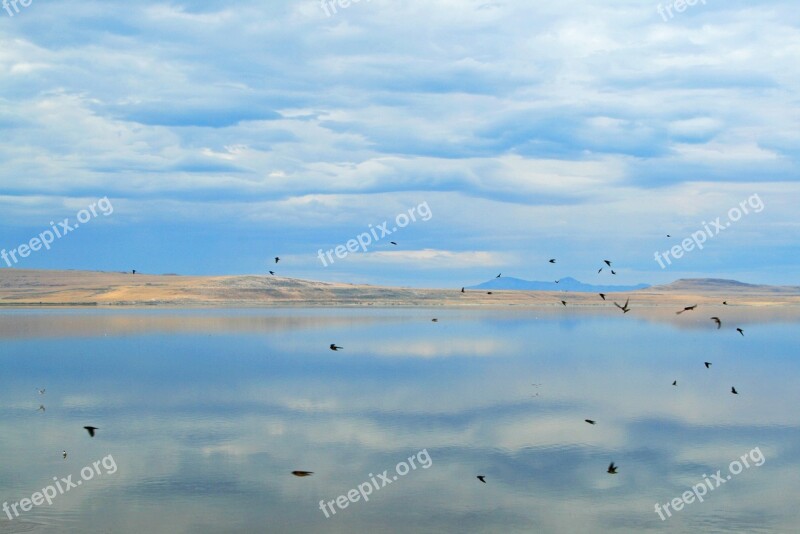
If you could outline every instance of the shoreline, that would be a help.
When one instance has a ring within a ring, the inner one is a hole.
[[[800,287],[759,286],[710,279],[680,280],[671,284],[630,291],[607,293],[605,302],[597,293],[542,290],[488,290],[424,289],[332,283],[265,275],[198,276],[132,274],[113,272],[0,269],[0,309],[87,308],[99,309],[172,308],[230,309],[235,308],[476,308],[584,309],[597,310],[609,308],[615,311],[614,300],[621,304],[629,298],[633,308],[681,308],[688,305],[723,306],[723,301],[729,301],[728,309],[800,308]]]

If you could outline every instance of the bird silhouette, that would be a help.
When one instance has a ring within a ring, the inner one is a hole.
[[[556,285],[557,284],[560,283],[560,280],[555,280]]]
[[[44,405],[40,404],[40,405],[37,411],[42,411],[43,413],[46,409]]]
[[[735,387],[732,387],[731,389],[731,393],[734,394],[738,394],[737,389],[736,391]]]
[[[275,257],[274,260],[275,263],[277,264],[280,260],[280,258],[279,257]]]
[[[673,386],[677,386],[677,381],[675,380],[672,384]]]
[[[305,477],[310,476],[314,473],[313,472],[297,470],[291,472],[292,475],[299,477]]]
[[[608,468],[607,473],[612,474],[617,474],[617,466],[615,466],[614,462],[611,462]]]
[[[599,297],[600,295],[601,297],[605,302],[606,298],[606,295],[602,293],[599,293]]]
[[[391,244],[396,246],[397,244],[396,242],[392,241],[390,241],[390,245]]]
[[[596,421],[588,419],[585,419],[585,422],[591,424],[591,425],[595,425],[596,423]]]
[[[723,301],[723,305],[728,305],[727,301]]]
[[[611,261],[607,260],[604,260],[604,261],[607,265],[607,266],[611,267]]]
[[[496,278],[500,278],[502,273],[499,273],[496,277]]]
[[[710,362],[704,362],[704,364],[706,368],[711,368],[709,367],[713,364]]]
[[[489,295],[491,295],[494,293],[490,291],[486,293]]]
[[[619,308],[624,312],[622,313],[626,313],[631,310],[628,309],[629,297],[626,301],[624,306],[620,306],[618,303],[614,302],[615,306]]]
[[[134,268],[132,271],[133,276],[134,275],[136,274],[136,270]]]
[[[603,268],[601,268],[597,271],[598,275],[601,271],[602,273]]]
[[[434,318],[433,317],[432,322],[438,322],[438,318]]]
[[[611,273],[612,275],[616,275],[616,273],[612,268]]]
[[[65,460],[67,457],[67,452],[64,450],[62,450],[62,456]]]
[[[98,428],[97,427],[89,426],[84,426],[83,428],[89,433],[90,437],[94,437],[95,436],[95,432]]]
[[[478,475],[476,478],[481,481],[481,482],[486,483],[485,479],[485,475]]]
[[[721,327],[721,319],[720,321],[719,317],[711,317],[710,319],[714,321],[717,325],[717,329],[720,329]]]
[[[698,306],[696,305],[692,305],[694,306],[689,306],[684,308],[683,310],[676,312],[676,314],[681,314],[687,311],[691,311],[695,309]]]
[[[740,328],[736,328],[737,333],[738,331],[743,337],[744,335],[743,330]]]
[[[562,300],[561,301],[562,305],[565,306],[567,305],[566,301]]]
[[[337,351],[343,348],[343,347],[338,346],[332,343],[329,347],[331,349],[329,350]]]
[[[39,389],[37,388],[40,395],[41,395],[45,394],[46,390],[46,388]]]
[[[552,264],[556,263],[556,259],[551,259],[550,258],[549,263],[553,263]]]
[[[465,293],[465,289],[463,286],[461,289],[462,294],[463,293]]]
[[[271,275],[275,275],[275,272],[270,270],[269,272]]]

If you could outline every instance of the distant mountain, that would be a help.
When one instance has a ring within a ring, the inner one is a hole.
[[[779,293],[784,294],[800,294],[800,287],[794,286],[782,286],[760,285],[750,284],[728,279],[716,279],[709,278],[705,279],[680,279],[669,284],[650,287],[653,291],[674,292],[699,293],[749,293],[757,292],[763,294]]]
[[[558,291],[595,293],[604,292],[619,292],[630,291],[649,288],[650,286],[646,284],[640,284],[632,286],[600,285],[585,284],[571,277],[561,278],[559,283],[538,281],[530,281],[512,277],[502,277],[492,279],[486,282],[473,286],[468,287],[467,289],[544,291]]]

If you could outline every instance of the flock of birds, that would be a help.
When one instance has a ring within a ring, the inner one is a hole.
[[[627,298],[624,305],[614,301],[614,306],[620,309],[624,315],[630,311],[630,298]],[[314,471],[292,471],[292,474],[297,477],[305,477],[313,475]],[[609,475],[616,475],[618,467],[614,462],[611,462],[606,470]],[[674,312],[677,315],[697,309],[697,304],[690,306],[686,306],[681,310]],[[722,327],[722,320],[715,316],[710,318],[717,326],[717,331]],[[617,275],[616,271],[612,269],[611,260],[602,260],[609,269],[612,275]],[[341,350],[345,347],[341,347],[335,343],[331,343],[328,348],[333,351]],[[486,484],[486,475],[476,475],[478,480]],[[596,425],[597,421],[590,419],[583,420],[591,425]],[[731,392],[734,396],[739,394],[735,387],[731,385]],[[737,327],[736,331],[744,337],[744,330]],[[556,264],[556,258],[550,258],[547,263]],[[711,367],[711,362],[703,362],[707,370]],[[606,301],[606,293],[598,293],[603,300]],[[678,380],[674,380],[671,385],[678,386]],[[466,293],[466,287],[461,287],[461,293]],[[567,301],[561,300],[562,306],[567,306]],[[503,273],[497,273],[496,279],[502,277]],[[723,306],[728,306],[728,300],[722,302]],[[434,317],[431,321],[435,323],[440,320]],[[601,267],[597,272],[599,275],[605,267]],[[276,256],[275,263],[279,262],[280,258]],[[488,296],[492,294],[492,291],[487,291]],[[392,240],[391,245],[398,245]],[[276,274],[272,271],[268,272],[272,275]],[[554,282],[558,284],[560,280]],[[90,435],[95,435],[91,431]]]
[[[625,314],[632,310],[629,306],[630,298],[627,298],[623,306],[614,301],[613,304]],[[686,312],[697,310],[698,305],[696,305],[687,306],[676,312],[676,315],[680,315]],[[314,473],[310,471],[305,471],[297,470],[290,473],[298,477],[307,477]],[[609,465],[606,472],[609,474],[618,474],[618,466],[612,461]],[[716,324],[718,331],[722,326],[722,321],[718,316],[709,317]],[[603,260],[613,276],[617,273],[611,268],[613,263],[609,260]],[[344,348],[331,342],[329,349],[333,351],[337,351]],[[486,483],[486,475],[477,475],[477,479],[482,483]],[[585,419],[585,422],[591,425],[596,425],[596,421],[591,419]],[[744,336],[744,330],[738,327],[735,329],[740,335]],[[731,394],[739,395],[736,389],[733,385],[731,388]],[[547,263],[553,264],[557,263],[556,258],[550,258]],[[709,369],[713,363],[704,361],[705,368]],[[606,294],[598,293],[602,300],[606,302]],[[561,304],[566,307],[568,302],[562,299]],[[462,286],[460,293],[466,293],[466,288]],[[673,380],[672,386],[677,386],[677,380]],[[438,322],[438,318],[432,318],[431,322]],[[604,267],[601,267],[597,272],[598,274],[603,271]],[[502,273],[498,273],[495,278],[501,278]],[[726,300],[721,303],[727,307],[728,303]],[[280,257],[275,257],[275,263],[278,263]],[[398,244],[395,242],[390,242],[394,245]],[[493,294],[490,290],[487,294]],[[274,275],[273,271],[268,272]],[[554,282],[559,283],[560,279]]]
[[[631,298],[627,298],[623,306],[615,301],[612,303],[625,314],[631,311],[629,304]],[[617,275],[610,260],[603,260],[605,267],[601,267],[596,273],[600,273],[608,267],[612,275]],[[314,471],[295,470],[290,473],[297,477],[307,477],[313,475]],[[91,438],[94,438],[98,427],[88,425],[83,427]],[[699,305],[695,304],[684,308],[676,312],[677,315],[696,310]],[[609,465],[606,472],[610,474],[618,474],[618,466],[612,461]],[[714,316],[709,319],[715,322],[718,330],[723,326],[720,317]],[[329,346],[330,351],[338,351],[344,348],[332,342]],[[486,475],[477,475],[476,478],[482,483],[486,484]],[[597,421],[590,419],[583,420],[590,425],[596,425]],[[37,389],[41,397],[46,394],[46,388]],[[66,460],[68,456],[67,450],[62,450],[62,457]],[[736,331],[744,337],[744,332],[742,328],[737,327]],[[736,388],[732,385],[730,393],[738,395]],[[46,412],[44,404],[40,404],[38,411]],[[556,258],[550,258],[547,263],[557,264]],[[704,361],[705,368],[709,369],[713,363]],[[600,298],[605,302],[607,294],[599,293]],[[275,265],[280,262],[280,257],[276,256],[274,260]],[[568,301],[560,300],[561,304],[566,307]],[[466,293],[465,287],[461,287],[461,293]],[[672,386],[677,386],[677,380],[673,380]],[[269,270],[270,275],[276,275],[275,271]],[[433,318],[431,322],[438,322],[438,318]],[[502,273],[498,273],[496,278],[501,278]],[[722,305],[728,305],[728,301],[723,301]],[[136,275],[136,270],[132,270],[132,274]],[[391,244],[397,246],[396,242],[392,241]],[[488,290],[489,295],[494,294]],[[560,279],[554,282],[559,283]]]
[[[95,433],[98,427],[92,426],[85,426],[82,428],[87,431],[90,437],[95,437]],[[37,388],[40,396],[44,396],[46,392],[46,388]],[[37,411],[46,412],[46,407],[41,403]],[[62,450],[62,455],[63,459],[67,459],[68,454],[66,450]]]

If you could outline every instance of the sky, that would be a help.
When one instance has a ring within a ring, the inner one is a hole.
[[[594,284],[667,283],[680,278],[730,278],[752,283],[799,285],[800,30],[800,12],[793,1],[698,0],[692,5],[645,1],[430,0],[152,1],[32,0],[0,8],[0,248],[7,252],[0,268],[78,269],[212,275],[268,273],[314,280],[423,287],[457,287],[483,282],[498,275],[548,281],[569,276]],[[611,259],[616,275],[600,268]]]

